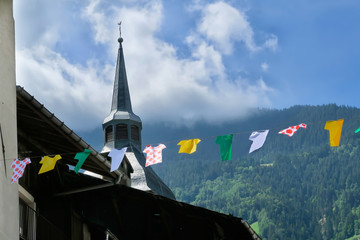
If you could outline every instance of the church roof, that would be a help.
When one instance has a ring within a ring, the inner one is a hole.
[[[132,113],[132,109],[129,90],[128,85],[127,77],[126,73],[125,62],[124,58],[122,45],[123,39],[119,37],[119,45],[117,62],[113,93],[113,97],[112,102],[111,111],[116,110],[120,111],[124,111]]]
[[[175,197],[173,193],[170,189],[154,171],[150,166],[145,167],[146,160],[144,154],[137,149],[138,148],[133,148],[132,152],[127,152],[126,155],[127,158],[134,170],[131,174],[131,187],[134,188],[145,191],[150,191],[162,196],[175,200]]]

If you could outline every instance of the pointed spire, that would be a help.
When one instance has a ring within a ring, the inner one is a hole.
[[[131,113],[133,113],[132,109],[130,96],[127,78],[124,58],[122,44],[123,40],[121,37],[121,28],[119,27],[120,34],[120,38],[118,39],[119,45],[117,61],[115,77],[113,92],[111,111],[115,110],[120,111],[125,111]]]

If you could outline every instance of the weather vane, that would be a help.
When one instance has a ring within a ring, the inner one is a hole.
[[[121,20],[118,24],[119,25],[119,29],[120,39],[121,37],[121,22],[122,24]]]

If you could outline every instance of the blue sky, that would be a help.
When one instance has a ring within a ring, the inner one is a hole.
[[[91,129],[99,126],[104,118],[109,113],[119,35],[117,23],[122,20],[122,35],[127,72],[134,111],[146,122],[161,121],[185,125],[204,120],[212,124],[247,117],[253,108],[285,108],[294,105],[310,104],[314,105],[331,103],[360,107],[359,97],[360,53],[360,2],[356,0],[278,1],[249,1],[158,0],[129,0],[115,1],[93,0],[61,0],[57,1],[35,0],[22,1],[14,0],[14,11],[16,38],[17,82],[72,128],[79,130]]]

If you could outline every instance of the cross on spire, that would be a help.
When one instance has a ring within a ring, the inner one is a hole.
[[[121,37],[121,25],[122,21],[121,20],[118,24],[119,25],[119,29],[120,39]]]

